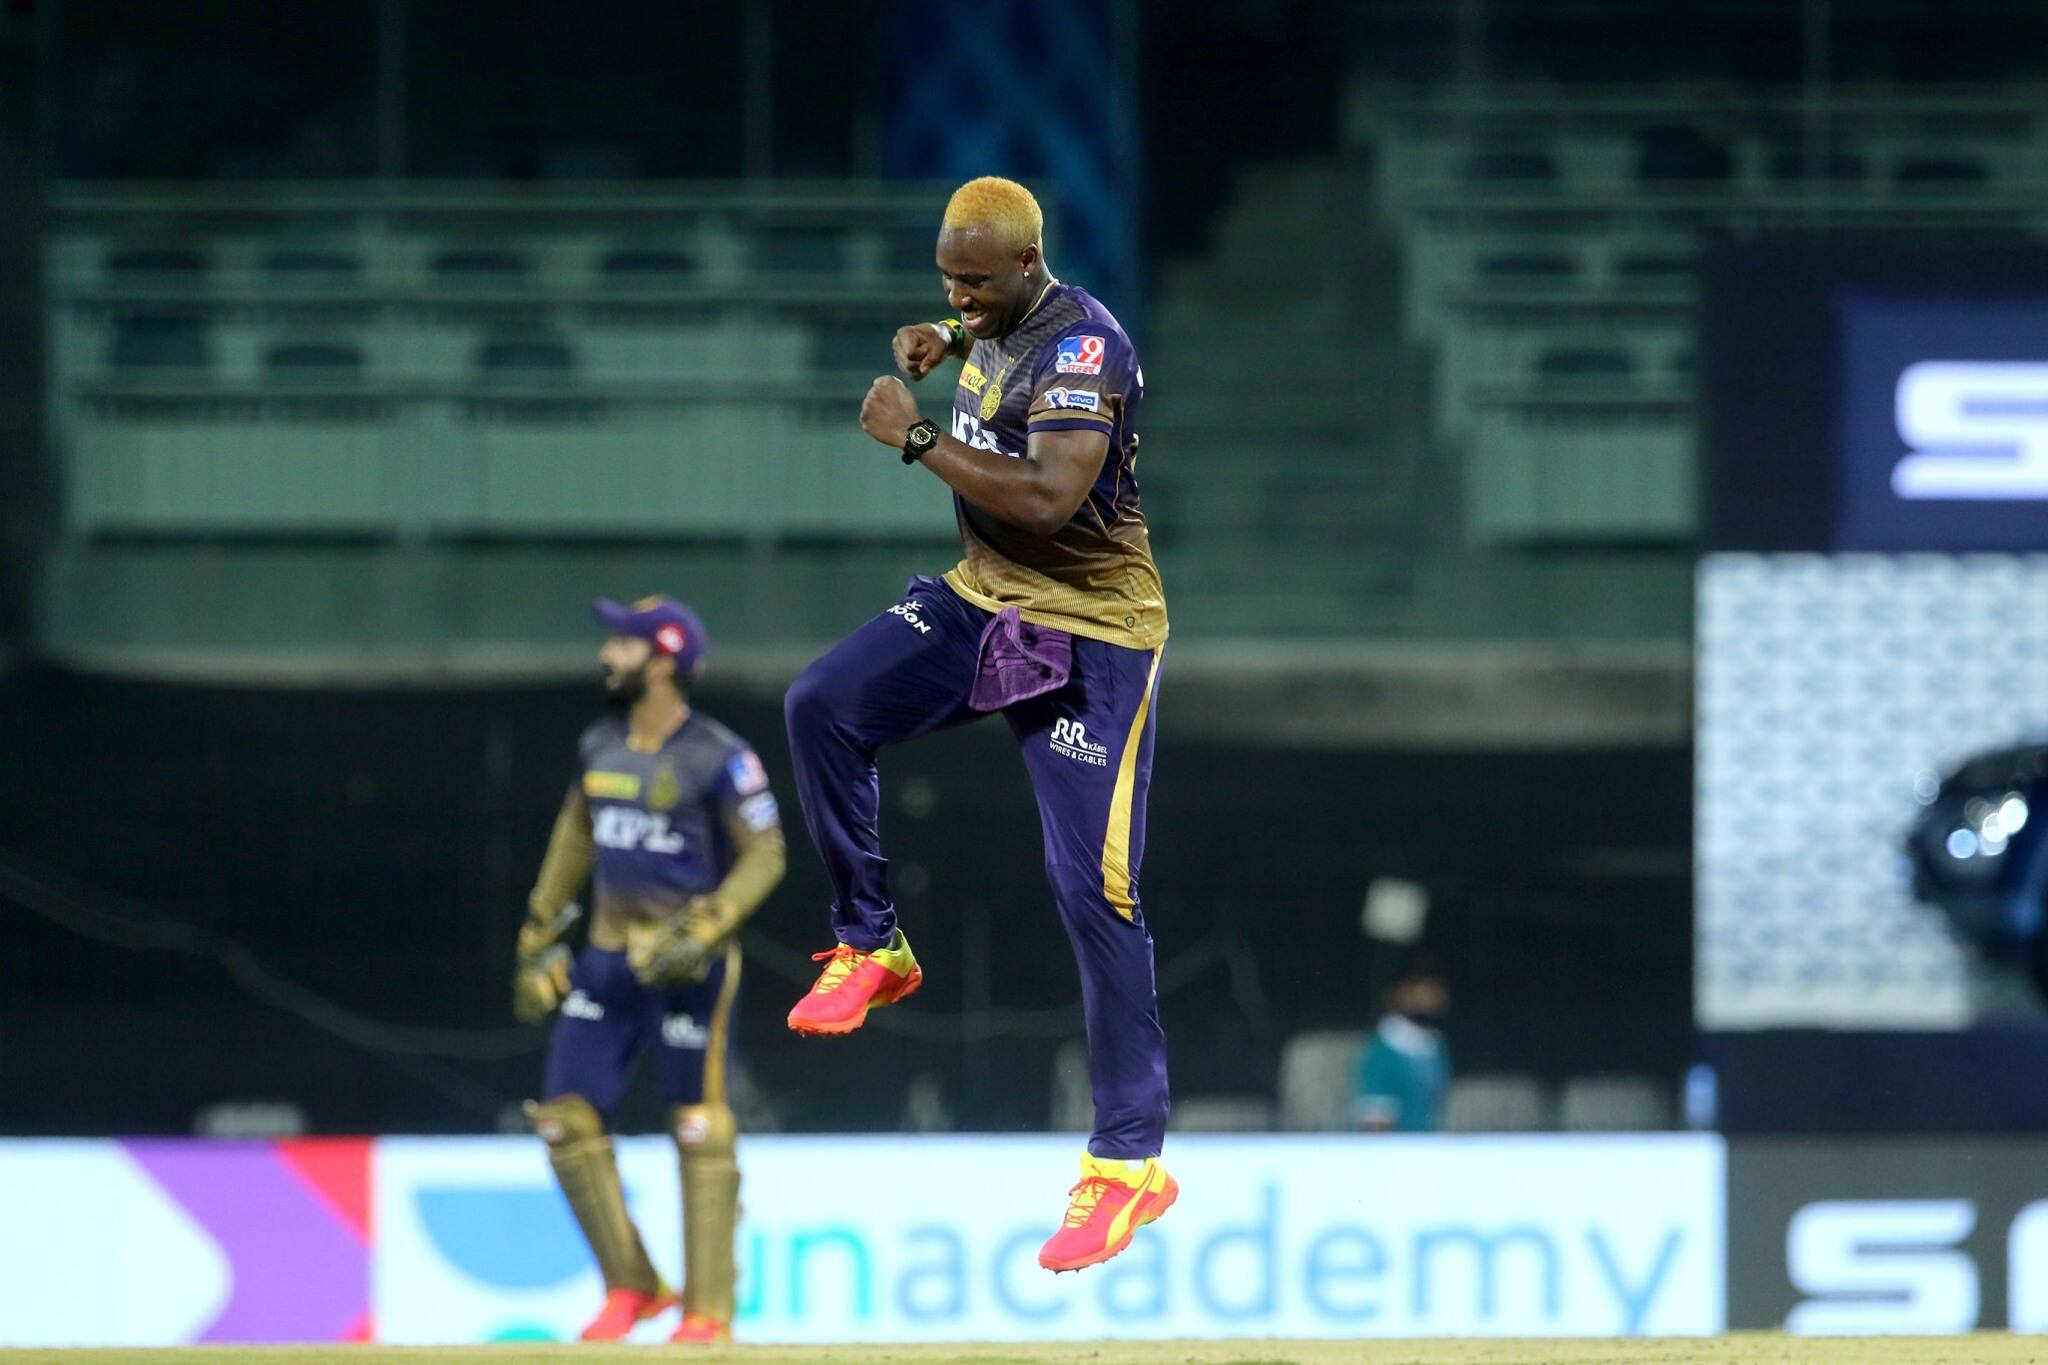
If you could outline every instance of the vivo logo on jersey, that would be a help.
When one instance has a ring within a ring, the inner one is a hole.
[[[1903,500],[2048,500],[2048,364],[1992,362],[1924,361],[1907,367],[1896,382],[1895,407],[1897,433],[1910,449],[1892,471],[1892,490]]]
[[[952,436],[973,448],[990,451],[1013,458],[1022,458],[1017,453],[1000,450],[992,433],[983,430],[980,421],[970,414],[954,410]]]
[[[685,842],[682,833],[671,830],[668,816],[623,806],[605,806],[595,811],[593,821],[593,840],[600,847],[617,850],[640,850],[663,854],[681,853]]]

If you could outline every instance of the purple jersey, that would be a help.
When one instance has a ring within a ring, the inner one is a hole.
[[[1143,375],[1130,340],[1107,309],[1078,287],[1053,282],[1015,330],[1000,340],[974,342],[953,397],[952,436],[972,446],[1012,457],[1024,455],[1031,432],[1098,431],[1108,439],[1108,453],[1090,493],[1067,524],[1048,537],[1024,531],[955,496],[965,556],[945,580],[956,592],[989,612],[1017,605],[1028,620],[1108,643],[1148,650],[1163,644],[1168,631],[1163,589],[1151,552],[1137,484],[1137,412],[1143,397]]]
[[[629,745],[627,725],[620,718],[602,721],[585,731],[579,747],[582,769],[580,784],[589,813],[595,854],[594,885],[598,905],[634,914],[667,914],[691,896],[714,890],[730,869],[733,857],[728,820],[762,832],[780,823],[765,770],[747,743],[710,718],[693,711],[658,750],[647,752]]]

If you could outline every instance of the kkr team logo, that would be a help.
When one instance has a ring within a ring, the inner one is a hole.
[[[1104,767],[1108,765],[1108,747],[1094,743],[1088,739],[1084,723],[1074,720],[1060,719],[1055,721],[1050,738],[1050,747],[1056,753],[1093,766]]]
[[[681,798],[681,785],[673,764],[665,761],[656,770],[648,790],[648,805],[655,811],[668,811],[673,809]]]
[[[979,418],[984,422],[993,419],[1000,408],[1003,396],[1002,388],[1011,366],[1006,363],[988,384],[982,398],[979,409]]]

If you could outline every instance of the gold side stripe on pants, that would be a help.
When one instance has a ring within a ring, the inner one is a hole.
[[[1109,812],[1101,860],[1104,893],[1111,906],[1126,920],[1134,919],[1136,903],[1132,895],[1129,856],[1135,782],[1139,753],[1163,649],[1154,649],[1144,691],[1122,749]]]
[[[701,1102],[707,1105],[727,1105],[725,1068],[732,1013],[741,971],[741,953],[737,940],[728,943],[724,975],[718,997],[711,1012],[704,1068]]]

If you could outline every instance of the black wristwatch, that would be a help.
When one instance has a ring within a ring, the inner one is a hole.
[[[939,428],[929,419],[921,419],[908,428],[902,451],[903,463],[914,464],[935,446],[940,436]]]

